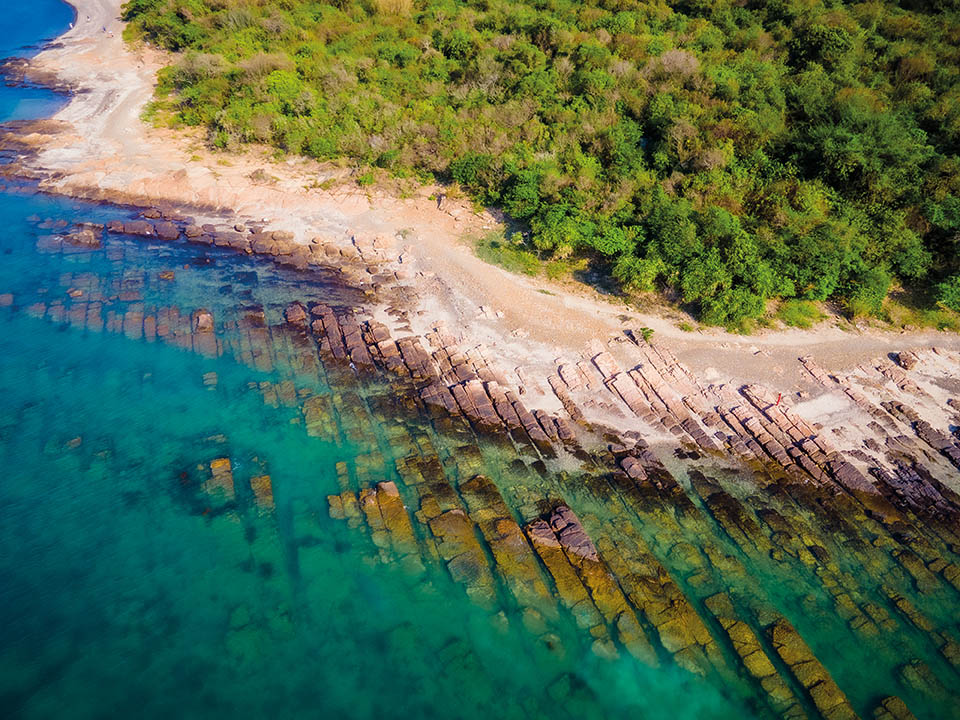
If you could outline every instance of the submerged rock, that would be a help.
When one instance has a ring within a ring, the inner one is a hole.
[[[213,332],[214,328],[214,319],[212,314],[209,310],[201,309],[193,312],[193,329],[195,332],[202,333]]]
[[[270,475],[262,475],[251,478],[250,483],[251,489],[254,494],[257,505],[262,508],[272,510],[274,506],[273,490]]]
[[[874,711],[873,716],[875,720],[915,720],[914,716],[900,698],[895,696],[891,696],[884,699]]]
[[[91,229],[85,228],[64,236],[64,241],[72,245],[84,247],[97,248],[101,247],[101,240],[98,234]]]
[[[828,720],[857,720],[857,716],[845,695],[791,624],[781,617],[770,626],[769,633],[775,650],[799,683],[806,689],[819,712]]]
[[[210,464],[211,477],[204,483],[204,489],[207,494],[216,497],[218,496],[223,499],[230,500],[234,499],[235,495],[231,461],[227,458],[220,458],[213,460]]]
[[[307,326],[308,316],[306,310],[300,302],[295,302],[288,305],[284,314],[286,322],[293,326],[305,328]]]

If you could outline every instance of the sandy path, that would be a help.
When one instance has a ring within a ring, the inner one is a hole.
[[[589,287],[560,287],[543,280],[512,275],[478,260],[464,238],[495,225],[490,215],[475,215],[465,204],[447,203],[441,212],[429,197],[433,189],[424,187],[414,198],[402,199],[361,191],[349,179],[323,191],[317,184],[345,173],[301,158],[273,163],[261,149],[227,157],[210,153],[195,134],[150,128],[140,121],[141,111],[152,96],[156,71],[167,57],[151,48],[132,50],[121,39],[120,0],[71,0],[78,10],[78,24],[61,38],[62,46],[40,53],[34,62],[82,90],[55,118],[70,129],[41,140],[34,168],[53,175],[42,184],[51,191],[149,206],[165,202],[230,209],[242,218],[264,219],[296,233],[303,242],[317,235],[342,240],[348,233],[395,233],[404,229],[412,266],[419,271],[421,312],[414,317],[419,331],[439,321],[498,352],[506,364],[549,369],[558,357],[580,355],[592,339],[605,342],[629,328],[651,327],[693,371],[709,380],[763,381],[788,390],[802,381],[797,355],[812,354],[828,368],[849,367],[877,354],[934,344],[958,349],[960,342],[956,336],[933,332],[896,335],[877,331],[853,333],[826,326],[813,331],[784,331],[743,338],[712,329],[685,334],[666,318],[639,314],[604,299]],[[249,178],[255,170],[264,170],[275,180],[261,183]],[[488,307],[490,312],[479,318],[479,307]]]

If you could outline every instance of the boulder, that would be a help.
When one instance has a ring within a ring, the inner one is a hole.
[[[909,351],[903,351],[897,354],[897,360],[901,367],[908,371],[913,369],[918,364],[919,359],[915,352]]]
[[[179,238],[180,232],[178,226],[171,222],[167,221],[162,221],[154,224],[154,232],[159,239],[167,241],[173,241]]]
[[[580,558],[595,561],[599,560],[596,548],[584,529],[579,519],[573,511],[566,505],[561,505],[554,510],[549,519],[549,523],[557,535],[561,544],[568,553]]]
[[[527,524],[525,530],[532,543],[546,547],[560,548],[560,544],[549,524],[543,520],[537,520]]]
[[[213,237],[215,245],[219,247],[228,247],[239,250],[246,250],[248,246],[247,236],[242,234],[231,231],[216,232]]]
[[[264,254],[275,255],[277,251],[278,246],[271,233],[255,233],[250,235],[250,246],[254,254]]]
[[[133,221],[128,221],[123,223],[123,232],[126,234],[144,237],[151,237],[155,235],[155,232],[153,224],[145,220],[135,220]]]
[[[89,229],[84,229],[76,232],[67,234],[64,238],[65,242],[72,245],[86,247],[97,248],[101,246],[100,236]]]

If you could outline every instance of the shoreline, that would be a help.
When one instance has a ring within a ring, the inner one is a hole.
[[[594,368],[598,355],[607,354],[625,372],[647,361],[645,344],[631,341],[643,326],[654,330],[652,347],[668,355],[704,392],[715,387],[709,403],[720,402],[726,389],[760,384],[801,404],[831,391],[815,381],[799,358],[811,355],[828,372],[854,373],[904,351],[921,351],[935,344],[947,351],[960,351],[959,337],[930,331],[904,333],[870,330],[855,334],[835,327],[777,331],[755,336],[735,336],[718,329],[685,334],[669,318],[641,314],[604,299],[588,287],[575,292],[541,280],[514,275],[479,259],[465,240],[497,225],[490,212],[475,214],[467,203],[448,201],[441,211],[427,186],[407,200],[360,189],[340,171],[300,157],[278,163],[261,147],[231,156],[210,152],[195,131],[149,128],[139,119],[143,108],[153,95],[155,72],[169,56],[145,46],[132,50],[123,42],[118,0],[71,0],[78,18],[88,16],[32,59],[28,65],[75,89],[68,104],[52,117],[12,135],[25,151],[15,171],[36,180],[39,191],[139,208],[164,208],[198,216],[198,222],[267,227],[291,236],[291,242],[308,250],[314,246],[361,257],[404,301],[399,314],[396,303],[371,308],[369,317],[419,337],[440,333],[461,352],[479,351],[488,358],[511,388],[550,412],[572,404],[588,424],[651,433],[651,428]],[[835,392],[828,414],[835,429],[865,420],[848,401]],[[942,410],[931,408],[932,417],[943,417]]]
[[[241,220],[269,220],[282,213],[299,241],[308,243],[314,233],[355,231],[377,233],[405,230],[416,235],[410,251],[418,270],[444,278],[451,291],[470,302],[473,312],[457,312],[458,325],[469,325],[482,306],[492,308],[498,334],[521,333],[569,353],[581,351],[592,338],[613,336],[625,328],[648,327],[699,362],[703,346],[752,352],[753,347],[782,355],[777,362],[796,363],[779,348],[797,348],[800,355],[823,344],[830,355],[830,366],[850,367],[868,354],[894,346],[914,348],[935,343],[960,348],[960,339],[934,331],[896,332],[869,328],[854,334],[828,325],[809,330],[785,329],[738,337],[718,328],[700,328],[688,334],[662,314],[647,314],[606,298],[588,286],[569,287],[547,281],[516,276],[478,259],[462,240],[498,225],[488,211],[476,216],[467,203],[447,202],[448,209],[441,212],[430,198],[435,188],[424,187],[408,200],[360,190],[340,173],[305,159],[291,158],[277,165],[261,147],[233,156],[209,153],[194,131],[147,128],[139,118],[141,109],[152,96],[155,71],[168,55],[149,48],[128,49],[121,38],[120,0],[70,0],[78,22],[56,40],[64,45],[44,50],[28,63],[35,72],[39,67],[75,91],[69,104],[49,120],[74,126],[76,135],[35,133],[20,139],[34,148],[37,156],[29,169],[48,175],[41,182],[42,189],[75,197],[142,207],[168,206],[232,212]],[[862,349],[853,355],[842,348],[854,337]],[[329,192],[313,187],[318,180],[336,183]],[[259,170],[276,179],[260,182],[250,177]],[[96,162],[113,154],[115,162]],[[112,38],[96,30],[105,27]],[[738,370],[743,359],[732,361]]]

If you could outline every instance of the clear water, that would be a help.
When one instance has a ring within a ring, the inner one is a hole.
[[[46,89],[32,86],[13,88],[6,85],[0,85],[0,122],[35,120],[53,115],[67,102],[67,98],[62,94]]]
[[[286,303],[321,301],[345,311],[364,298],[324,276],[303,276],[224,251],[179,243],[163,245],[111,234],[97,250],[58,243],[56,221],[106,221],[132,212],[12,190],[0,194],[0,530],[0,716],[21,718],[180,717],[640,718],[662,720],[775,717],[761,688],[747,674],[702,601],[720,590],[734,598],[739,616],[763,638],[763,626],[776,614],[788,617],[864,718],[884,695],[899,694],[920,719],[957,718],[959,675],[939,651],[941,636],[914,628],[890,603],[881,584],[908,598],[938,634],[958,638],[958,591],[936,577],[923,592],[888,553],[896,544],[883,527],[866,520],[846,535],[788,499],[762,491],[745,473],[712,473],[768,538],[745,543],[719,521],[688,482],[686,514],[667,499],[641,504],[627,491],[613,489],[599,469],[540,475],[513,446],[480,442],[467,431],[442,429],[404,407],[406,388],[385,377],[362,382],[341,368],[304,364],[317,350],[299,346],[281,324]],[[464,506],[460,484],[479,469],[494,481],[512,514],[521,524],[561,498],[575,510],[625,589],[632,573],[668,572],[715,639],[717,654],[700,675],[683,668],[657,641],[651,606],[636,611],[660,658],[655,669],[617,645],[616,659],[593,652],[593,639],[558,602],[543,566],[546,596],[522,604],[511,590],[509,574],[477,534],[497,583],[493,603],[476,602],[428,551],[430,531],[414,517],[422,490],[397,473],[396,459],[436,455],[443,469],[436,483]],[[397,482],[416,534],[420,563],[379,549],[368,525],[330,518],[327,496],[383,481]],[[816,546],[828,559],[816,567],[769,551],[772,530],[754,511],[773,508],[781,512],[807,547]],[[888,619],[880,632],[853,631],[828,588],[840,585],[860,612],[871,604]],[[190,343],[189,316],[201,307],[213,313],[219,347]],[[236,495],[231,500],[210,489],[211,463],[229,458]],[[912,659],[923,661],[936,682],[925,689],[904,681],[897,668]],[[143,332],[173,309],[186,319],[161,336]],[[924,530],[924,539],[948,562],[959,561],[945,538]],[[257,498],[251,479],[269,474],[274,505]],[[314,397],[328,410],[319,426],[309,426],[305,410]],[[267,328],[248,329],[252,307],[263,307]],[[470,465],[464,444],[480,444],[479,468]],[[649,559],[619,551],[631,542],[643,547]],[[675,461],[670,468],[682,479],[691,465]],[[801,698],[809,718],[817,717],[808,697]],[[542,623],[522,621],[536,610]]]
[[[8,0],[0,13],[0,58],[13,56],[26,57],[34,54],[44,42],[51,41],[66,30],[75,17],[74,9],[61,0]],[[67,101],[63,95],[39,87],[12,87],[0,81],[0,122],[39,119],[53,114]]]
[[[737,717],[715,687],[678,669],[654,672],[632,661],[600,662],[570,623],[555,628],[568,640],[567,656],[559,659],[513,622],[504,630],[497,616],[473,604],[437,565],[415,580],[397,566],[371,563],[373,548],[360,532],[328,517],[326,495],[338,492],[335,464],[379,448],[384,454],[377,479],[388,477],[389,446],[306,436],[298,409],[267,406],[256,383],[290,377],[285,371],[258,372],[226,358],[206,358],[166,344],[87,330],[30,306],[37,302],[69,306],[143,283],[143,306],[206,307],[221,319],[239,304],[262,303],[274,323],[290,298],[347,301],[350,291],[300,282],[231,255],[116,238],[97,251],[37,252],[38,238],[50,235],[25,216],[105,219],[118,213],[43,196],[0,195],[0,209],[5,225],[0,291],[13,294],[16,307],[0,312],[0,328],[6,349],[0,371],[0,463],[7,469],[0,487],[0,616],[6,629],[0,653],[0,698],[23,717],[164,716],[397,716],[523,717],[550,712],[549,687],[572,673],[578,711],[595,718],[636,710],[649,717]],[[270,472],[276,511],[260,512],[247,491],[234,505],[216,507],[200,488],[204,471],[197,468],[223,456],[231,458],[238,489],[253,475]],[[304,377],[297,386],[329,394],[338,390]],[[68,289],[100,287],[71,303]],[[157,281],[157,273],[173,268],[175,281]],[[199,255],[213,255],[212,265],[191,265]],[[204,375],[216,371],[216,387],[205,385]],[[111,303],[120,311],[142,300]]]

